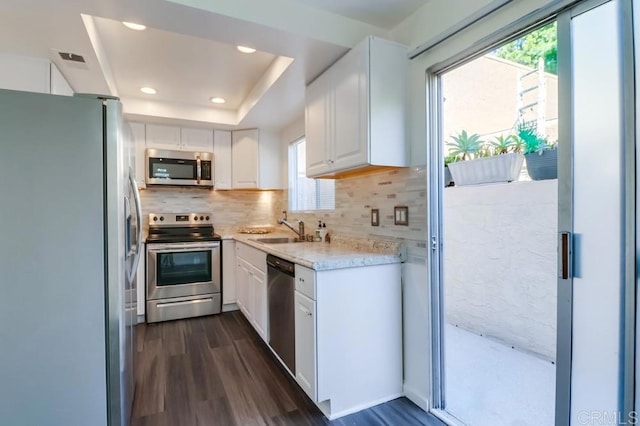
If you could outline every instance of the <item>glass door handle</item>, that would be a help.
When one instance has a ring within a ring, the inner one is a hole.
[[[562,279],[567,279],[571,278],[572,260],[572,236],[570,232],[559,232],[559,240],[558,247],[559,251],[558,262],[558,277]]]

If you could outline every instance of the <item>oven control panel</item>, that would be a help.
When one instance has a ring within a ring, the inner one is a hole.
[[[185,226],[203,224],[211,224],[213,215],[211,212],[206,213],[153,213],[149,214],[149,224],[152,226]]]

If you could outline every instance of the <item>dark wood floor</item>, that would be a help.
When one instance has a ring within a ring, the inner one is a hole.
[[[441,421],[423,411],[406,399],[402,398],[329,422],[285,371],[239,311],[212,316],[137,326],[136,386],[133,412],[132,426],[287,425],[418,425],[441,426]]]

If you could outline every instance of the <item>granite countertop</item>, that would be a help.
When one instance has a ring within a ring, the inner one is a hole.
[[[294,237],[292,233],[272,233],[268,235],[232,234],[223,234],[223,238],[236,240],[265,252],[318,271],[357,267],[397,263],[403,262],[400,243],[394,241],[366,239],[336,235],[332,237],[331,243],[315,242],[303,242],[272,244],[265,244],[255,241],[256,238],[267,237]]]

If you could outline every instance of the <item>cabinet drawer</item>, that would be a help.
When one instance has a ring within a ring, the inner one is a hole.
[[[311,299],[316,301],[315,276],[315,271],[311,269],[295,264],[295,289]]]
[[[236,245],[236,255],[255,267],[261,271],[266,272],[267,269],[266,264],[266,253],[262,251],[249,246],[243,243],[237,242]]]

